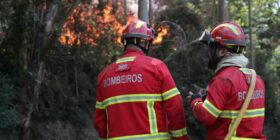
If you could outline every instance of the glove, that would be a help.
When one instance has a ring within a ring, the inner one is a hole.
[[[199,86],[195,84],[190,85],[194,88],[198,95],[199,94],[204,102],[205,98],[206,100],[206,89]]]
[[[202,98],[201,95],[203,91],[201,88],[198,93],[194,93],[190,91],[189,90],[189,95],[187,97],[188,102],[192,110],[194,109],[194,107],[198,104],[196,103],[202,102]]]
[[[199,93],[194,93],[191,97],[190,101],[192,102],[192,101],[196,99],[201,98],[201,95],[197,94]]]

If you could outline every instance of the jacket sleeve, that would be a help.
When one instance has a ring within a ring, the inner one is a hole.
[[[205,125],[210,125],[214,124],[221,112],[222,112],[225,105],[227,101],[227,96],[231,90],[232,87],[231,82],[225,79],[217,78],[211,81],[207,88],[206,94],[207,94],[205,101],[203,103],[202,100],[200,98],[195,100],[191,102],[191,107],[194,115],[196,119]]]
[[[107,119],[106,110],[103,106],[101,96],[99,85],[100,86],[102,85],[98,84],[96,98],[95,110],[94,115],[93,122],[94,120],[94,126],[96,129],[100,138],[101,139],[105,139],[107,136]]]
[[[186,140],[188,139],[186,125],[185,116],[183,105],[182,98],[180,94],[168,69],[164,63],[162,63],[157,67],[158,69],[159,75],[158,75],[161,82],[162,91],[162,95],[164,102],[164,109],[166,114],[168,127],[169,128],[169,132],[173,139],[174,140]]]

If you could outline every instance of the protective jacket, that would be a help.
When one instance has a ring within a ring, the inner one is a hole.
[[[187,134],[184,116],[184,112],[182,100],[180,93],[176,87],[169,71],[165,64],[160,60],[146,56],[140,50],[127,50],[118,60],[110,65],[99,74],[98,79],[98,83],[96,103],[94,117],[94,125],[101,139],[118,140],[132,140],[163,139],[186,140],[187,138]]]
[[[245,68],[241,68],[233,66],[223,68],[217,72],[210,82],[206,90],[206,100],[202,102],[201,98],[194,99],[191,103],[192,110],[197,120],[198,120],[206,126],[206,140],[223,140],[225,137],[238,114],[245,99],[250,84],[251,74],[249,69]],[[266,138],[262,134],[264,120],[265,106],[265,87],[262,79],[258,76],[256,81],[256,85],[248,108],[240,124],[235,133],[236,137],[241,140],[246,138],[249,140],[248,138],[255,139],[260,139],[265,140]]]

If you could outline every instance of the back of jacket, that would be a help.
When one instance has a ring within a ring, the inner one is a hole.
[[[108,139],[169,139],[173,136],[173,139],[187,139],[182,100],[179,92],[166,66],[162,61],[146,56],[142,52],[135,50],[129,50],[114,63],[113,63],[99,74],[98,81],[97,97],[96,108],[94,116],[94,124],[101,138]]]
[[[250,84],[252,76],[248,68],[241,68],[230,66],[222,69],[216,74],[210,82],[207,88],[207,97],[203,104],[197,105],[194,110],[196,118],[206,125],[206,139],[213,140],[221,140],[225,137],[237,116],[242,106],[247,95],[248,88]],[[256,85],[250,103],[246,112],[239,126],[236,131],[235,136],[241,138],[246,138],[265,139],[262,133],[264,123],[265,105],[265,87],[263,81],[258,75],[257,77]]]

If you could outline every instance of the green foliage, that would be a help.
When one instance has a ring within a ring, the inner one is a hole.
[[[203,21],[199,13],[193,11],[188,7],[191,7],[187,5],[179,6],[178,5],[173,8],[167,8],[167,9],[160,12],[157,17],[155,22],[159,29],[158,28],[159,32],[161,28],[166,28],[168,32],[168,34],[163,37],[163,41],[159,44],[156,44],[155,48],[152,53],[152,56],[163,60],[167,57],[172,53],[181,48],[192,41],[198,38],[203,30],[204,30],[203,25]]]
[[[86,126],[92,123],[92,109],[94,105],[98,73],[121,54],[123,49],[116,40],[120,35],[118,31],[126,22],[125,16],[131,16],[118,13],[114,19],[104,22],[104,9],[108,3],[100,0],[98,5],[90,5],[90,0],[83,0],[83,2],[73,15],[74,22],[68,22],[72,19],[67,20],[67,26],[75,36],[73,44],[64,44],[60,42],[53,42],[53,48],[46,54],[44,78],[40,91],[40,95],[35,102],[31,125],[52,123],[57,121],[70,123],[76,127],[78,132],[83,131]],[[38,57],[33,55],[41,50],[36,47],[41,45],[44,34],[43,28],[45,27],[41,20],[47,12],[38,10],[53,2],[58,5],[59,13],[65,13],[73,1],[47,1],[43,4],[39,1],[4,1],[0,1],[0,23],[4,25],[0,31],[7,33],[5,37],[0,39],[0,135],[7,130],[19,131],[14,128],[18,125],[19,115],[26,110],[19,100],[28,105],[30,98],[18,97],[17,92],[23,93],[30,90],[26,83],[29,73],[36,75],[31,64],[36,63]],[[183,0],[172,1],[168,0],[158,1],[161,5],[167,5],[166,9],[154,12],[156,19],[155,26],[164,21],[168,21],[169,33],[153,52],[153,56],[165,60],[179,89],[185,97],[188,90],[195,90],[199,87],[205,87],[212,74],[206,67],[207,58],[206,47],[201,44],[193,42],[205,28],[216,22],[215,16],[217,11],[216,3],[210,0],[191,0],[187,2]],[[262,76],[267,87],[266,116],[266,125],[273,134],[268,133],[268,139],[278,139],[277,133],[279,129],[279,105],[280,79],[279,39],[280,35],[279,29],[280,27],[279,8],[277,0],[251,0],[252,4],[253,44],[255,52],[255,64],[258,74]],[[248,5],[246,0],[227,0],[227,19],[237,21],[247,32],[248,28]],[[188,126],[191,137],[203,139],[204,135],[203,127],[195,120],[185,101],[187,113]],[[39,128],[32,132],[37,136],[41,136],[47,133]],[[82,19],[80,15],[83,12],[87,13],[95,10],[99,11]],[[120,8],[117,4],[113,3],[111,13],[117,13]],[[51,31],[61,31],[55,25]],[[60,21],[63,17],[57,16],[55,21]],[[115,28],[116,22],[122,25]],[[62,35],[67,32],[59,33],[54,35]],[[28,58],[36,58],[28,62]],[[51,32],[48,37],[52,36],[54,32]],[[89,43],[91,39],[95,43]],[[84,137],[78,134],[79,138]]]
[[[229,20],[231,20],[235,21],[240,25],[244,27],[244,26],[248,26],[247,18],[248,16],[248,7],[246,2],[242,0],[235,0],[233,1],[228,1],[229,18]]]
[[[253,41],[254,39],[253,45],[256,46],[259,44],[263,47],[267,49],[275,48],[275,44],[270,41],[276,41],[279,34],[276,29],[279,27],[279,18],[278,14],[279,10],[277,6],[278,2],[277,0],[253,0],[255,1],[251,1],[252,13],[252,23]],[[236,0],[234,1],[229,1],[228,4],[228,8],[229,14],[228,19],[231,20],[235,21],[241,25],[243,28],[244,26],[245,33],[248,33],[248,3],[242,0]]]
[[[1,98],[0,107],[0,129],[4,130],[7,129],[14,129],[16,126],[18,122],[17,121],[18,114],[17,107],[15,102],[16,98],[16,91],[14,88],[13,81],[6,75],[2,75],[4,74],[0,73],[0,100]]]
[[[183,99],[185,99],[189,91],[197,91],[199,87],[205,88],[209,79],[210,79],[211,73],[207,68],[207,47],[201,43],[195,42],[191,42],[199,37],[204,29],[203,25],[204,21],[201,17],[202,12],[198,12],[196,5],[189,3],[185,4],[187,5],[181,6],[175,6],[175,8],[168,8],[165,10],[160,12],[156,21],[157,24],[161,23],[161,21],[169,21],[168,27],[168,35],[164,36],[163,40],[158,49],[153,50],[153,56],[164,60],[168,67],[175,81],[176,85],[179,89],[182,94]],[[189,107],[188,103],[184,100],[184,104],[186,111],[187,121],[189,136],[193,139],[197,138],[200,139],[204,139],[204,135],[200,135],[204,133],[204,129],[202,125],[197,122],[193,116]],[[182,28],[184,33],[186,34],[186,38],[182,37],[181,30],[178,30],[178,26]]]
[[[185,5],[181,6],[178,6],[174,8],[170,8],[160,12],[157,19],[156,20],[157,23],[160,23],[160,21],[168,21],[173,22],[181,26],[184,31],[186,35],[186,42],[190,42],[196,39],[200,36],[200,34],[204,29],[200,15],[199,15],[190,9],[188,8],[191,6]],[[174,30],[170,29],[169,33],[173,34],[173,31]],[[196,8],[191,8],[194,9]]]
[[[77,12],[73,14],[75,19],[74,23],[67,21],[66,27],[77,36],[73,39],[73,43],[68,43],[64,44],[58,41],[52,49],[48,53],[45,61],[46,69],[44,82],[42,84],[40,96],[35,110],[33,113],[33,117],[36,122],[45,121],[54,122],[52,121],[62,120],[66,123],[70,123],[76,127],[77,127],[77,135],[80,131],[82,132],[85,127],[92,123],[92,116],[95,98],[97,83],[97,78],[100,71],[119,56],[123,48],[118,46],[120,45],[115,39],[121,35],[114,28],[115,22],[119,22],[123,27],[126,23],[125,18],[120,18],[123,14],[119,14],[116,18],[117,21],[108,22],[98,21],[103,18],[103,13],[102,9],[105,5],[100,5],[79,5],[83,8],[78,8]],[[81,13],[88,12],[91,6],[93,6],[95,11],[100,11],[95,15],[86,17],[83,21],[79,16]],[[114,5],[112,10],[119,8]],[[71,34],[61,33],[61,35],[69,35]],[[94,43],[88,43],[92,39]],[[80,43],[76,43],[79,39]],[[83,137],[79,135],[78,137]]]
[[[184,99],[186,99],[187,94],[188,96],[188,91],[190,91],[197,92],[199,88],[206,88],[208,82],[212,73],[212,72],[208,70],[207,65],[207,48],[204,44],[198,43],[194,43],[188,44],[184,46],[178,51],[172,54],[167,58],[166,57],[165,62],[168,66],[169,70],[170,70],[178,88],[179,88],[183,98]],[[196,121],[188,104],[185,100],[184,100],[184,104],[186,111],[187,123],[187,127],[192,129],[188,129],[189,135],[190,136],[192,140],[193,139],[197,138],[204,139],[204,135],[200,135],[205,133],[205,131],[202,125]]]
[[[280,46],[278,46],[274,51],[272,55],[272,57],[269,63],[268,64],[269,69],[271,69],[271,70],[276,72],[280,70],[280,62],[279,64],[280,60]]]
[[[39,101],[38,111],[34,112],[34,117],[38,119],[55,120],[62,120],[71,122],[75,125],[84,126],[88,123],[86,118],[91,114],[92,114],[91,109],[93,106],[96,86],[97,76],[101,69],[105,65],[98,65],[98,60],[99,60],[94,52],[96,48],[88,47],[78,47],[69,48],[65,47],[59,48],[59,47],[52,50],[47,58],[46,64],[47,74],[46,79],[42,87],[42,96]]]

